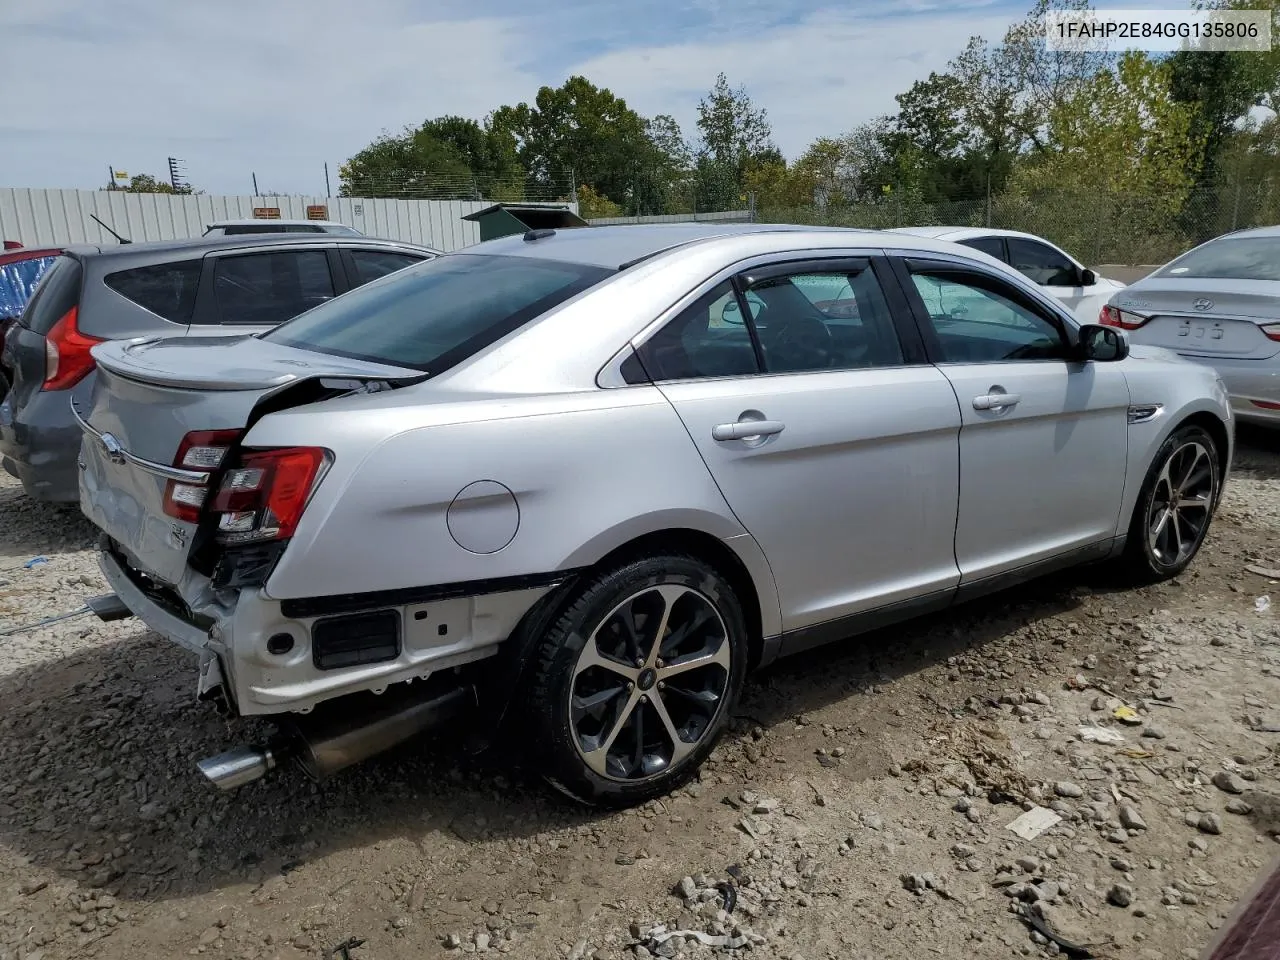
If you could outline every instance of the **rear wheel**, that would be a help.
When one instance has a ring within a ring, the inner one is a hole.
[[[1161,447],[1149,470],[1131,521],[1126,544],[1124,563],[1129,573],[1140,580],[1153,581],[1170,578],[1182,572],[1193,560],[1207,535],[1219,494],[1220,480],[1218,451],[1213,437],[1201,427],[1185,426],[1175,431]]]
[[[726,580],[712,567],[690,556],[666,555],[632,562],[589,579],[539,645],[532,696],[533,729],[544,766],[543,773],[553,785],[580,801],[607,806],[632,806],[673,790],[693,777],[722,734],[742,686],[748,649],[742,606]]]

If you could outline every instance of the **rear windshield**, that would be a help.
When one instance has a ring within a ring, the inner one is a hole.
[[[1215,240],[1176,259],[1159,272],[1159,276],[1177,278],[1231,279],[1242,280],[1280,280],[1280,237],[1240,237]]]
[[[82,269],[79,260],[64,256],[58,258],[38,286],[19,323],[41,336],[47,334],[65,314],[78,305],[81,288]]]
[[[518,257],[456,254],[440,257],[394,273],[345,294],[261,335],[263,339],[319,352],[438,373],[462,361],[536,317],[610,276],[614,271],[602,267]]]

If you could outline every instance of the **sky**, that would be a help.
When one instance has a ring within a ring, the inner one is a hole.
[[[110,168],[167,177],[169,155],[182,159],[189,182],[209,193],[250,194],[253,173],[262,191],[324,195],[326,161],[334,194],[338,189],[337,166],[382,133],[451,113],[480,119],[497,106],[533,100],[538,88],[580,74],[612,91],[645,116],[669,112],[692,137],[697,104],[721,71],[767,109],[777,144],[793,159],[817,136],[833,136],[894,108],[893,96],[947,63],[974,33],[995,41],[1030,7],[1030,0],[690,0],[564,0],[549,6],[506,0],[109,0],[41,0],[29,3],[0,1],[0,45],[5,70],[0,85],[0,186],[96,189],[105,184]]]

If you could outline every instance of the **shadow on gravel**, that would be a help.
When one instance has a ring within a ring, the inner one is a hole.
[[[57,551],[87,549],[97,541],[95,529],[83,515],[76,504],[63,505],[40,502],[29,498],[15,481],[7,480],[0,486],[0,569],[45,553]]]
[[[522,771],[515,747],[477,760],[463,760],[448,732],[359,765],[316,788],[289,767],[231,794],[221,794],[198,777],[195,759],[268,734],[269,724],[224,720],[208,705],[194,703],[195,663],[185,653],[140,628],[132,635],[0,678],[0,840],[29,858],[37,870],[51,870],[126,897],[145,899],[180,897],[262,879],[332,852],[395,837],[415,841],[439,832],[469,843],[533,837],[598,821],[604,814],[574,806]],[[976,602],[951,615],[932,617],[800,656],[749,681],[737,726],[772,725],[855,694],[860,686],[906,675],[954,654],[980,647],[1015,626],[1072,608],[1085,593],[1078,577],[1024,586],[1012,604],[1007,596]]]

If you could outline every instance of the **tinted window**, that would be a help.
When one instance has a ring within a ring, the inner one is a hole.
[[[322,228],[305,225],[284,225],[268,221],[261,224],[241,224],[229,225],[224,228],[219,228],[220,232],[229,235],[296,233],[318,233],[323,232]]]
[[[70,257],[59,257],[38,286],[20,321],[25,326],[39,334],[47,334],[60,319],[79,302],[82,273],[80,262]]]
[[[219,257],[214,272],[215,297],[221,323],[276,325],[333,298],[334,289],[325,251],[279,251],[281,252]]]
[[[10,319],[20,316],[33,294],[39,282],[56,260],[56,255],[30,258],[0,265],[0,319]]]
[[[419,262],[422,258],[403,254],[380,251],[362,250],[353,250],[344,252],[348,259],[349,272],[353,286],[358,286]]]
[[[1004,242],[1002,237],[978,237],[961,240],[959,243],[985,253],[1001,261],[1005,260]]]
[[[198,288],[202,264],[199,259],[141,267],[109,274],[104,279],[106,285],[124,297],[169,321],[185,324],[190,322]]]
[[[765,279],[752,284],[746,294],[761,301],[760,309],[753,309],[755,329],[762,346],[766,372],[779,373],[889,366],[903,363],[903,355],[886,301],[873,272],[867,268],[857,271],[807,272]]]
[[[528,258],[457,254],[440,257],[387,277],[385,282],[363,286],[267,334],[262,338],[325,353],[438,372],[463,360],[545,312],[610,276],[614,272],[600,267]]]
[[[930,273],[926,271],[913,274],[914,284],[922,299],[940,347],[943,362],[972,363],[1029,360],[1060,359],[1066,357],[1066,341],[1058,326],[1018,301],[1016,292],[991,279],[948,272]]]
[[[1009,264],[1039,285],[1071,286],[1078,285],[1079,277],[1075,266],[1059,252],[1044,244],[1023,239],[1008,237]]]
[[[1240,237],[1217,239],[1176,259],[1159,272],[1158,276],[1217,279],[1260,280],[1280,280],[1280,237]]]
[[[659,381],[756,374],[759,370],[750,330],[742,320],[731,282],[725,281],[706,293],[669,322],[639,349],[639,362],[642,369],[624,364],[623,377],[633,384],[651,379]]]

